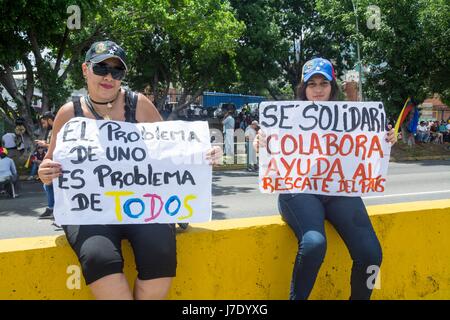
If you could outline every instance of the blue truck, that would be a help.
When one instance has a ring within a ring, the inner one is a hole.
[[[215,92],[203,92],[202,103],[203,108],[216,108],[225,103],[233,104],[236,106],[236,110],[240,110],[245,104],[255,103],[259,103],[267,99],[262,96],[254,96],[250,95],[234,94]]]
[[[239,112],[247,104],[252,111],[253,112],[258,113],[258,104],[267,99],[262,96],[258,96],[235,94],[216,92],[204,92],[199,98],[196,103],[193,103],[188,107],[180,111],[178,115],[181,119],[194,120],[200,120],[216,118],[222,118],[227,111]]]

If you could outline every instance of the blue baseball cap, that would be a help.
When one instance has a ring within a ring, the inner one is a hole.
[[[303,67],[302,72],[302,81],[306,82],[314,75],[319,74],[323,75],[327,80],[331,81],[335,78],[335,74],[334,69],[332,64],[329,60],[321,58],[315,58],[306,62]]]

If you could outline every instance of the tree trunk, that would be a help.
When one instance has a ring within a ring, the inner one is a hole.
[[[8,116],[9,120],[9,123],[14,123],[17,118],[17,115],[19,115],[25,119],[25,126],[30,137],[34,138],[33,133],[33,121],[32,123],[30,108],[31,110],[31,96],[29,99],[21,94],[14,79],[12,69],[11,67],[6,67],[4,71],[0,73],[0,82],[5,89],[6,89],[8,93],[13,99],[16,104],[16,109],[14,110],[5,103],[1,108],[8,113],[11,112],[13,113],[13,117]]]
[[[14,111],[3,98],[0,94],[0,111],[1,109],[0,116],[12,127],[14,127],[14,121],[15,119],[10,117],[9,114],[13,113]]]
[[[42,103],[41,108],[42,114],[50,110],[49,101],[49,99],[46,91],[42,90],[42,94],[41,103]]]
[[[401,125],[402,139],[404,143],[410,145],[408,146],[412,147],[415,145],[415,141],[414,136],[411,132],[409,132],[407,128],[407,123],[406,125],[405,123]]]
[[[162,111],[165,105],[166,98],[169,91],[169,85],[168,83],[162,92],[163,93],[159,93],[158,98],[155,98],[155,103],[159,111]]]
[[[168,119],[177,119],[178,117],[178,113],[189,106],[192,102],[193,102],[202,94],[206,87],[206,84],[204,87],[197,89],[197,91],[192,95],[191,95],[190,99],[187,99],[188,96],[190,91],[185,90],[181,96],[179,102],[178,106],[172,110],[171,114],[169,115]]]

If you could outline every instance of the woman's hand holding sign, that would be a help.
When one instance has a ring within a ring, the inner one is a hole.
[[[38,172],[39,177],[42,182],[46,185],[48,185],[52,184],[53,179],[58,177],[62,174],[62,170],[61,165],[57,162],[53,161],[49,159],[44,159],[39,167]]]
[[[265,148],[266,146],[266,136],[264,132],[260,129],[255,137],[255,138],[253,141],[253,147],[258,153],[260,147]]]
[[[397,137],[395,133],[395,131],[392,127],[392,125],[388,125],[389,132],[387,133],[386,137],[386,141],[390,143],[392,147],[397,141]]]
[[[219,162],[223,155],[223,149],[217,146],[213,146],[207,153],[206,156],[206,160],[208,160],[211,165],[215,165],[219,164]]]

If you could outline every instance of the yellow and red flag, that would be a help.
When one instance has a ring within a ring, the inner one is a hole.
[[[415,104],[411,98],[409,97],[408,97],[400,114],[396,123],[395,128],[395,133],[397,136],[400,127],[408,115],[414,108]]]

